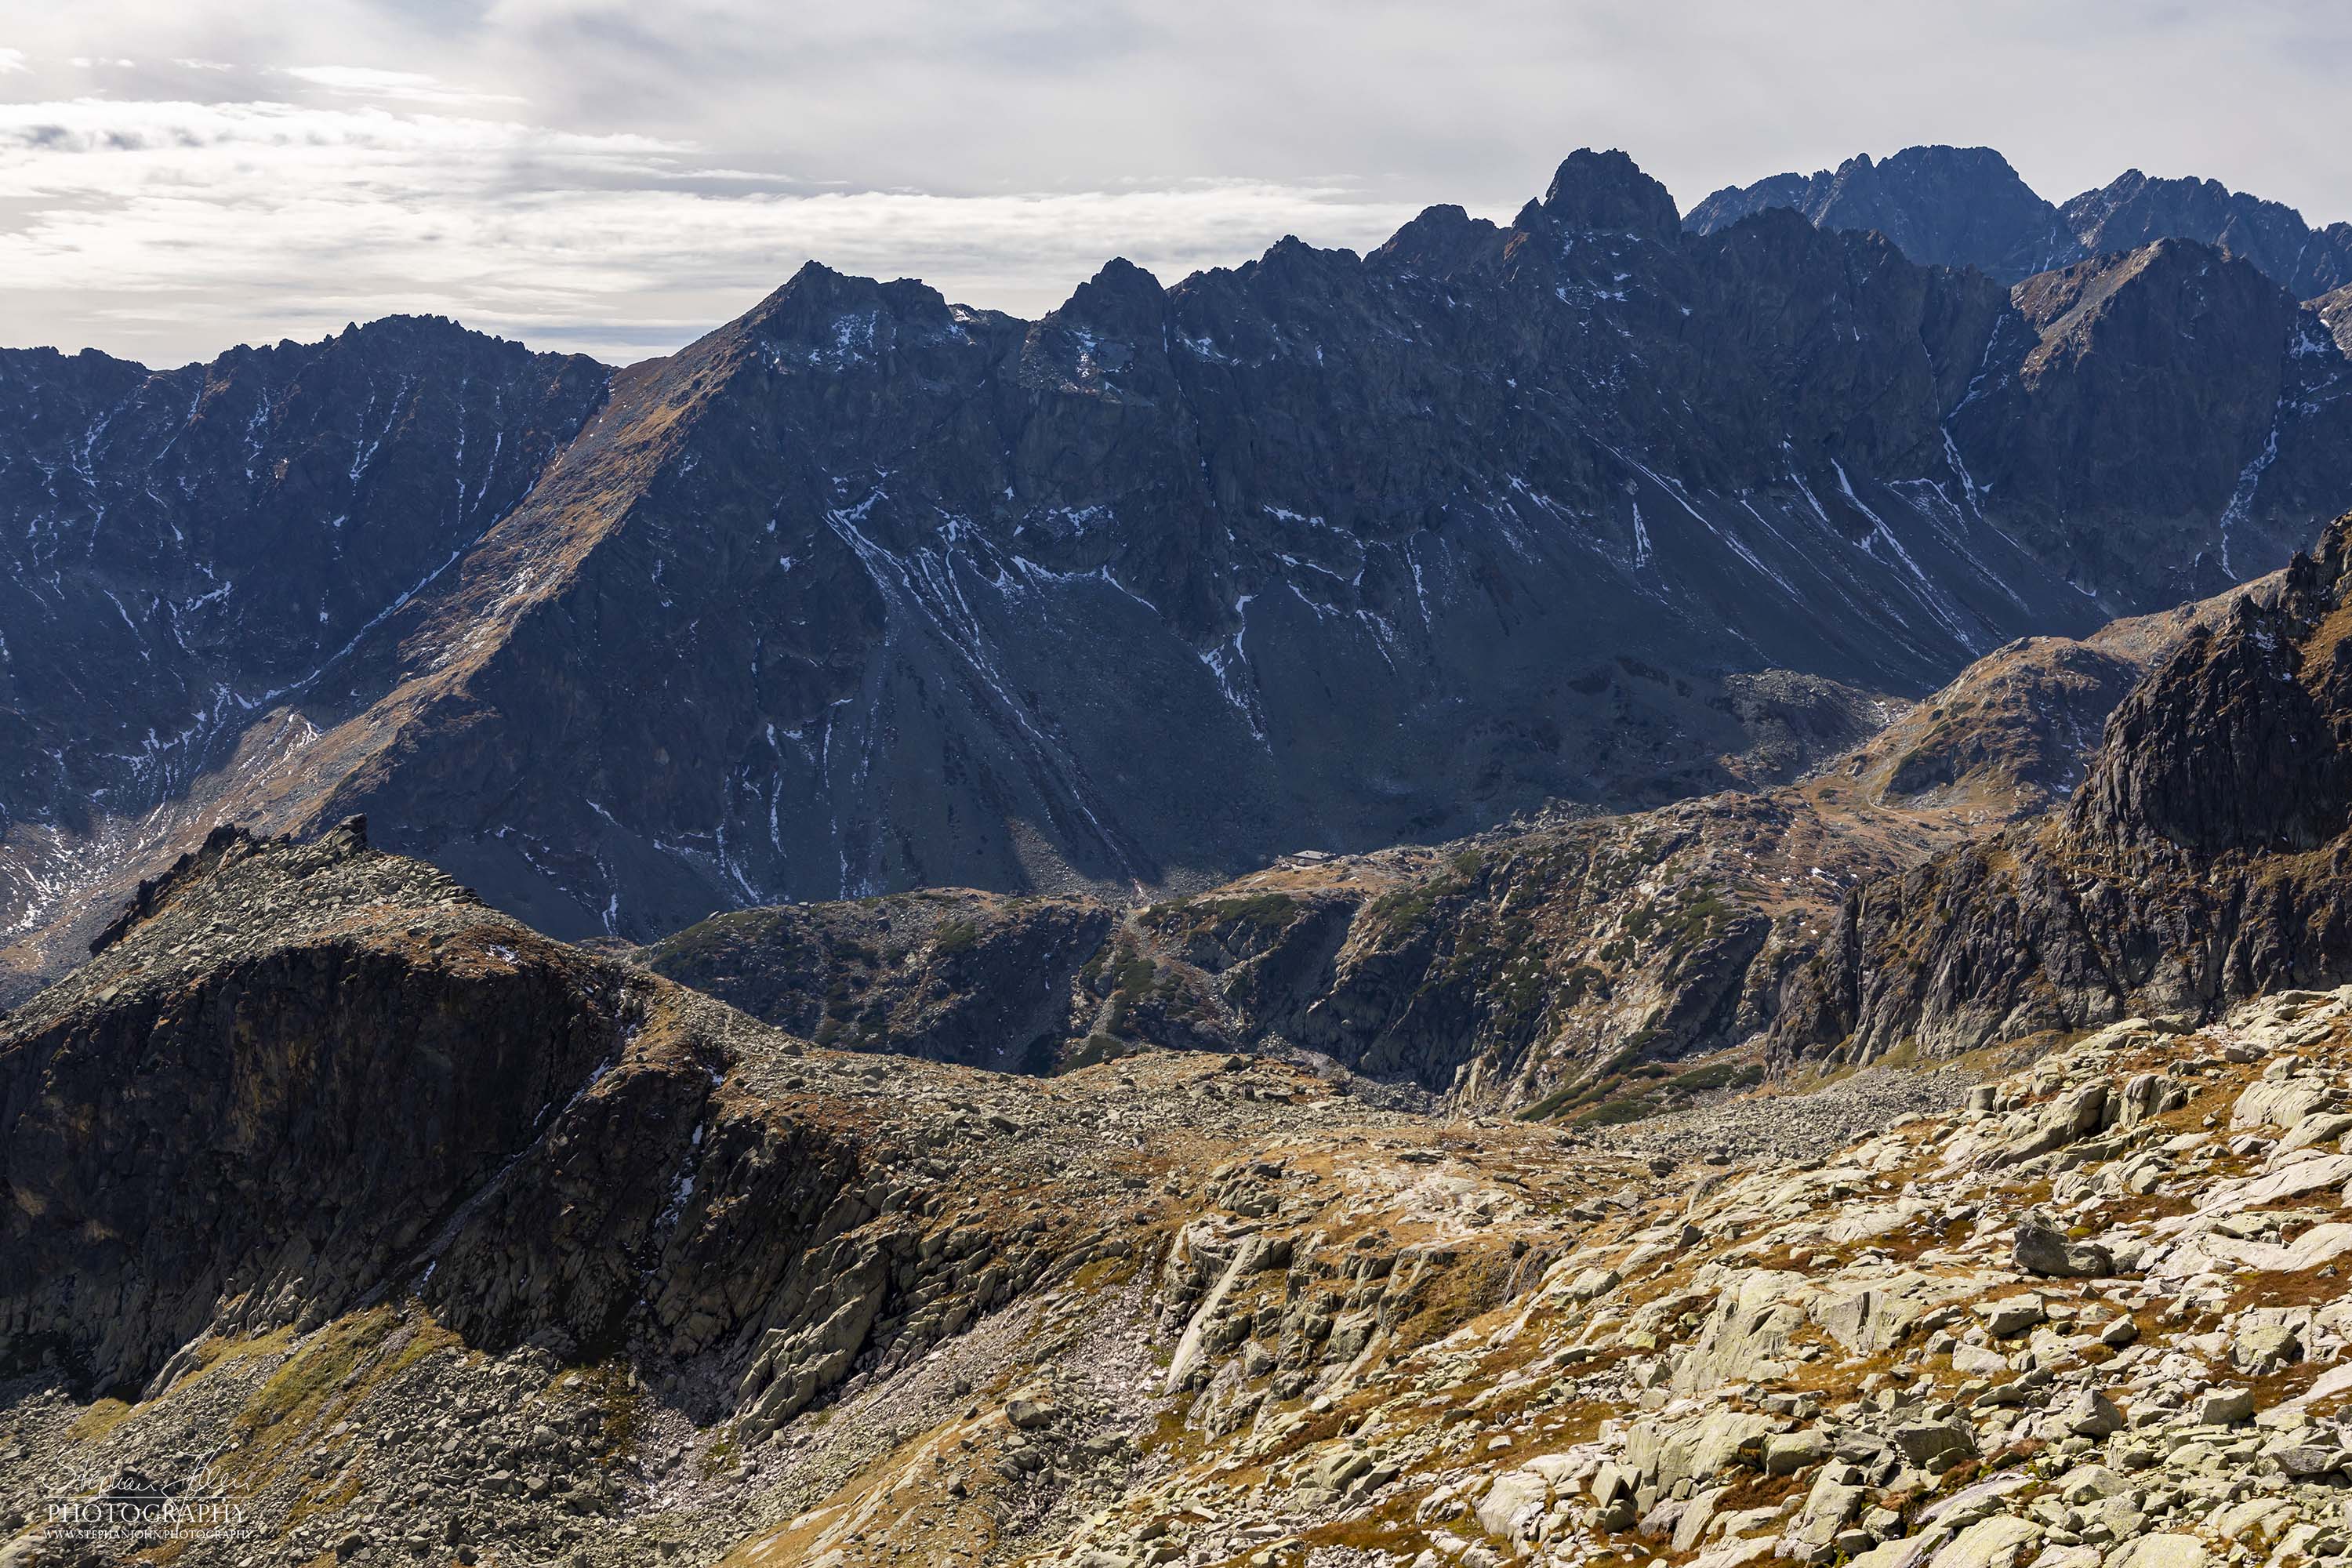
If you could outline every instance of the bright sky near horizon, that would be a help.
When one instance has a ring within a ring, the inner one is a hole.
[[[1929,142],[1994,145],[2053,201],[2132,168],[2206,176],[2298,207],[2315,223],[2352,216],[2352,164],[2334,144],[2352,8],[2305,0],[2245,0],[2228,7],[2139,0],[1876,0],[1389,3],[1383,0],[863,0],[856,5],[592,0],[84,0],[0,14],[0,345],[94,346],[160,365],[399,311],[436,312],[534,344],[624,361],[669,350],[744,310],[811,256],[847,271],[924,278],[955,300],[1034,316],[1118,253],[1163,278],[1253,258],[1283,235],[1364,249],[1436,201],[1504,219],[1578,146],[1622,147],[1688,206],[1717,187]]]

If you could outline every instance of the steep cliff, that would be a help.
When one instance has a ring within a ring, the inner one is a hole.
[[[1786,1056],[1825,1052],[1853,1061],[1908,1048],[1947,1055],[2036,1030],[2074,1030],[2134,1013],[2205,1018],[2232,1001],[2269,991],[2334,984],[2352,968],[2352,931],[2343,909],[2351,779],[2352,693],[2342,670],[2350,517],[2289,566],[2275,593],[2241,598],[2221,624],[2197,626],[2115,710],[2083,785],[2063,809],[1853,890],[1821,961],[1801,973],[1774,1042]]]

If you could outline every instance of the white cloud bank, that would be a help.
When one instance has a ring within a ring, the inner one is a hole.
[[[1117,253],[1168,277],[1256,255],[1283,234],[1362,248],[1429,201],[1505,216],[1577,145],[1622,146],[1688,205],[1716,186],[1926,142],[1995,144],[2054,200],[2127,168],[2206,175],[2299,206],[2316,222],[2352,215],[2352,171],[2332,142],[2352,13],[2326,0],[2255,0],[2229,9],[2116,0],[1982,0],[1965,7],[1887,5],[1882,0],[1656,0],[1639,7],[1587,0],[862,0],[849,6],[730,0],[79,0],[0,22],[0,343],[91,344],[159,363],[409,309],[616,360],[669,348],[737,313],[812,255],[845,270],[923,277],[956,300],[1035,314]]]
[[[92,342],[157,363],[208,355],[229,342],[310,337],[393,310],[451,314],[479,329],[621,362],[669,349],[740,311],[812,257],[847,271],[923,277],[954,297],[1033,313],[1047,309],[1115,252],[1171,278],[1202,266],[1245,259],[1287,231],[1327,244],[1377,244],[1413,210],[1337,186],[1210,180],[1158,189],[964,195],[785,189],[769,176],[699,167],[688,147],[639,135],[581,135],[479,117],[271,103],[124,102],[88,99],[0,107],[0,210],[29,215],[0,237],[0,292],[16,342]]]

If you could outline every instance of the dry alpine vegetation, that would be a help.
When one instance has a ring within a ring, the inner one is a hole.
[[[2336,1206],[2351,1171],[2352,995],[2303,992],[2261,999],[2205,1027],[2127,1019],[1969,1092],[1958,1074],[1908,1077],[1909,1114],[1864,1079],[1730,1109],[1752,1131],[1847,1122],[1829,1154],[1724,1156],[1661,1125],[1639,1152],[1552,1127],[1377,1110],[1332,1080],[1267,1060],[1163,1051],[1043,1079],[818,1050],[665,982],[548,943],[348,828],[310,847],[221,837],[69,983],[10,1018],[0,1058],[20,1152],[128,1092],[118,1147],[14,1170],[9,1247],[37,1264],[0,1287],[11,1343],[45,1346],[49,1364],[9,1384],[0,1459],[15,1564],[77,1559],[40,1537],[45,1492],[62,1475],[170,1478],[208,1464],[262,1524],[257,1541],[189,1544],[184,1563],[1350,1564],[1869,1560],[1872,1567],[2317,1561],[2342,1551],[2347,1323],[2336,1277],[2352,1237]],[[267,1185],[321,1157],[326,1119],[273,1113],[288,1075],[331,1084],[355,1071],[402,1073],[403,1117],[380,1118],[383,1084],[353,1083],[351,1114],[380,1117],[368,1174]],[[520,994],[582,1055],[551,1080],[512,1081],[499,1021]],[[220,1095],[245,1141],[215,1152],[173,1144],[168,1122]],[[174,1085],[175,1107],[95,1061],[128,1019],[150,1044],[138,1072]],[[275,1223],[236,1226],[212,1162],[247,1168]],[[351,977],[331,1005],[269,984],[308,963]],[[488,1102],[520,1148],[474,1143],[465,1107]],[[434,1018],[463,1023],[480,1050],[440,1055]],[[353,1037],[370,1017],[404,1031],[407,1051]],[[115,1398],[76,1389],[68,1364],[97,1369]]]

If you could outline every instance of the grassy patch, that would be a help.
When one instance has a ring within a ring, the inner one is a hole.
[[[1241,898],[1210,900],[1195,907],[1214,924],[1240,923],[1265,931],[1277,931],[1290,922],[1298,909],[1297,900],[1284,893],[1274,891]]]
[[[646,1398],[645,1390],[634,1380],[625,1363],[609,1362],[584,1372],[583,1380],[604,1415],[599,1435],[601,1449],[610,1458],[624,1458],[635,1454],[646,1427]]]
[[[120,1399],[103,1398],[95,1402],[74,1421],[69,1428],[70,1435],[77,1438],[94,1441],[103,1439],[121,1425],[132,1413],[135,1406]]]
[[[1462,1258],[1438,1274],[1433,1289],[1421,1296],[1412,1315],[1400,1323],[1396,1331],[1398,1346],[1409,1348],[1440,1340],[1499,1305],[1509,1275],[1510,1260],[1500,1253],[1491,1253],[1474,1258]]]
[[[288,1526],[298,1525],[310,1519],[340,1511],[357,1499],[363,1487],[359,1468],[355,1464],[338,1477],[330,1478],[305,1490],[289,1510],[285,1521]]]
[[[1763,1080],[1763,1070],[1759,1063],[1717,1062],[1672,1078],[1666,1085],[1669,1089],[1687,1093],[1730,1088],[1751,1088]]]
[[[1659,1111],[1657,1104],[1644,1095],[1605,1100],[1575,1119],[1579,1125],[1605,1126],[1622,1125],[1646,1119]]]
[[[1572,1087],[1562,1087],[1523,1108],[1517,1113],[1519,1120],[1528,1121],[1538,1121],[1547,1120],[1567,1106],[1575,1097],[1578,1091]]]
[[[296,1347],[232,1420],[245,1445],[235,1454],[236,1468],[247,1472],[263,1468],[334,1416],[356,1405],[373,1391],[434,1352],[458,1343],[456,1335],[422,1316],[406,1321],[391,1307],[380,1307],[329,1323]]]

